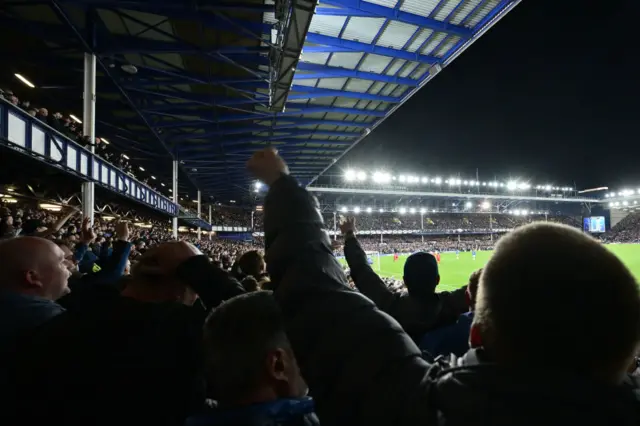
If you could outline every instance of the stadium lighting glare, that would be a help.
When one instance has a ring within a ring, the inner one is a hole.
[[[434,181],[435,181],[434,183],[438,185],[440,185],[442,182],[442,178],[438,177],[436,177]]]
[[[473,207],[473,203],[471,201],[467,201],[465,204],[465,208],[469,209]]]
[[[504,183],[499,183],[498,187],[499,186],[500,187],[504,187],[505,186]]]
[[[74,115],[72,114],[70,114],[69,117],[77,123],[80,124],[82,124],[82,121]]]
[[[461,185],[462,181],[459,179],[457,179],[456,182],[457,185]]]
[[[26,85],[31,88],[35,88],[35,85],[32,83],[26,78],[20,74],[16,73],[15,72],[15,77],[17,78]]]
[[[384,209],[380,208],[379,211],[379,213],[384,213]]]
[[[425,208],[421,208],[420,211],[421,214],[425,214],[426,213],[426,209]]]
[[[423,177],[421,180],[423,184],[427,184],[429,181],[430,180],[426,177]]]
[[[366,173],[362,171],[361,171],[357,173],[357,180],[360,181],[365,181],[367,177]]]
[[[628,204],[628,201],[623,201],[623,206],[628,206],[629,202]]]
[[[613,201],[612,203],[611,201],[609,204],[609,207],[613,207],[614,205]]]
[[[389,183],[392,179],[390,174],[383,172],[375,172],[372,177],[374,183],[381,183],[379,184]]]
[[[400,175],[398,179],[399,181],[399,182],[403,183],[406,182],[406,176],[402,175]]]
[[[161,186],[165,187],[165,184],[163,183],[161,183]]]
[[[122,157],[128,160],[130,159],[126,154],[122,154]]]
[[[514,210],[513,213],[514,215],[519,216],[521,213],[521,211],[519,210]]]
[[[100,138],[101,142],[107,145],[111,144],[110,143],[109,141],[104,138]]]
[[[516,181],[509,181],[507,184],[507,189],[513,191],[517,189],[518,185]]]
[[[344,175],[344,179],[347,181],[353,181],[356,179],[357,175],[355,171],[353,170],[347,170]]]
[[[399,211],[400,214],[405,214],[407,211],[407,209],[403,207],[404,208],[400,208]]]
[[[444,182],[449,184],[449,186],[451,186],[455,185],[455,180],[447,180]]]
[[[353,212],[356,214],[359,214],[361,210],[359,206],[358,208],[357,206],[353,208]]]
[[[615,202],[614,204],[615,206],[619,206],[620,204],[620,202]]]
[[[262,183],[258,181],[256,181],[254,185],[256,191],[259,191],[262,187]]]
[[[469,185],[469,181],[466,180],[464,181],[463,182],[464,185]]]
[[[340,211],[343,213],[347,213],[348,210],[347,207],[344,206],[340,208]]]
[[[525,216],[529,214],[530,213],[526,210],[522,210],[521,213],[521,214]]]
[[[372,208],[370,207],[369,206],[366,210],[367,213],[372,213]]]
[[[482,202],[481,207],[483,210],[487,210],[490,209],[491,205],[491,203],[487,201],[483,201],[485,202]]]
[[[636,205],[637,204],[637,200],[634,200],[633,204]]]
[[[409,212],[412,214],[415,214],[416,213],[416,209],[414,208],[410,208]]]

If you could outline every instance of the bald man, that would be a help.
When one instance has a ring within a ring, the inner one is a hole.
[[[48,240],[35,237],[20,237],[0,242],[0,345],[7,343],[20,334],[40,325],[64,311],[55,301],[68,292],[67,281],[70,275],[64,253],[57,245]]]

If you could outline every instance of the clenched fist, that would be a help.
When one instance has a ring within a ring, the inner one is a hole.
[[[289,171],[287,165],[274,148],[266,148],[254,153],[247,163],[248,170],[258,179],[267,185],[271,185],[283,174],[288,175]]]

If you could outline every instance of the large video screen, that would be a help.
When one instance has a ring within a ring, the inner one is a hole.
[[[585,218],[585,222],[584,223],[586,232],[587,219],[589,219],[589,227],[588,232],[593,233],[603,233],[606,231],[605,216],[594,216],[589,218]]]

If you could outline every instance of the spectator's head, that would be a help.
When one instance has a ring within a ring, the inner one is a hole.
[[[258,291],[260,287],[259,286],[258,281],[252,276],[246,276],[246,277],[242,279],[241,283],[245,291],[249,293],[252,292]]]
[[[11,95],[10,100],[11,103],[16,106],[19,104],[19,100],[15,95]]]
[[[35,109],[30,109],[27,111],[30,116],[35,117],[37,112]]]
[[[160,244],[147,250],[143,255],[139,257],[131,272],[132,277],[123,293],[126,296],[145,301],[171,301],[178,302],[191,306],[197,298],[197,294],[189,287],[179,280],[176,273],[179,265],[190,258],[202,254],[193,245],[183,242],[174,242]]]
[[[403,280],[410,294],[420,297],[429,296],[433,294],[437,285],[439,284],[440,280],[437,261],[434,256],[429,253],[423,252],[411,254],[407,259],[404,266],[404,275]]]
[[[46,227],[43,227],[42,221],[38,219],[29,219],[22,224],[22,228],[21,235],[30,236],[36,234],[39,230],[46,229]]]
[[[466,296],[470,311],[474,311],[477,298],[477,294],[479,283],[480,278],[482,273],[482,268],[475,271],[470,275],[469,280],[466,291]]]
[[[223,406],[247,405],[271,401],[282,398],[297,398],[305,396],[307,392],[307,386],[301,375],[294,355],[285,332],[281,312],[271,293],[262,291],[242,295],[229,300],[213,311],[207,320],[204,329],[204,335],[207,375],[212,386],[213,396]]]
[[[535,223],[518,229],[500,240],[493,255],[481,275],[471,336],[471,346],[482,345],[495,361],[504,365],[528,369],[532,366],[559,370],[610,382],[619,382],[635,354],[640,338],[640,300],[636,281],[619,259],[598,242],[575,229],[566,226],[541,223]]]
[[[261,254],[256,250],[252,250],[245,253],[241,256],[237,263],[237,270],[233,272],[240,277],[251,276],[257,279],[265,272],[265,263],[263,258]]]
[[[49,116],[48,115],[48,110],[45,108],[40,108],[38,112],[39,115],[45,117]]]
[[[18,237],[0,242],[0,267],[1,285],[3,289],[27,295],[37,296],[51,300],[56,300],[68,292],[67,281],[70,275],[67,265],[64,252],[54,243],[45,239],[34,237]]]

